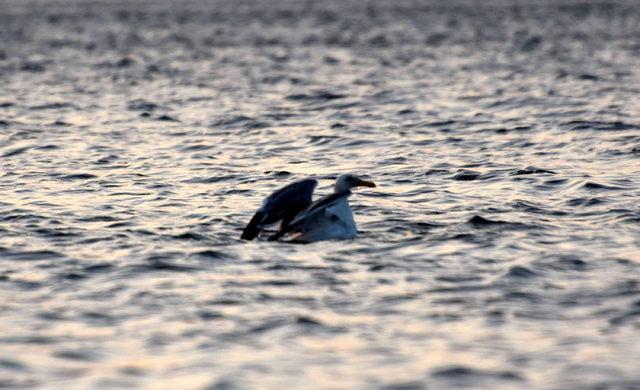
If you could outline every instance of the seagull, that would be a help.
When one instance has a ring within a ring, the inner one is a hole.
[[[338,176],[336,180],[333,193],[319,199],[312,203],[312,195],[318,183],[316,179],[306,179],[292,183],[280,189],[268,196],[242,233],[241,239],[251,240],[258,236],[266,226],[280,222],[280,227],[277,233],[270,237],[268,241],[275,241],[285,238],[289,241],[302,242],[311,242],[325,240],[335,240],[356,238],[357,230],[348,198],[352,194],[351,189],[357,187],[376,187],[375,183],[363,179],[353,174],[346,173]]]

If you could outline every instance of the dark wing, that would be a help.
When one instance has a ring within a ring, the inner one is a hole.
[[[323,213],[326,209],[342,199],[351,195],[351,191],[346,191],[335,193],[326,196],[318,200],[301,212],[287,225],[283,224],[280,231],[269,238],[270,241],[274,241],[279,239],[287,233],[293,231],[314,217],[319,213]]]
[[[264,227],[282,220],[282,226],[286,226],[299,212],[307,208],[312,202],[312,194],[318,183],[315,179],[307,179],[292,183],[274,192],[265,199],[260,209],[257,211],[243,231],[240,239],[250,240],[254,239]]]

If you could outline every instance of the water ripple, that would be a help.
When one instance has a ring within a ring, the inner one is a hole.
[[[410,389],[435,388],[524,388],[541,389],[638,387],[640,292],[638,242],[640,227],[638,157],[640,153],[638,46],[639,7],[631,0],[608,2],[543,1],[515,6],[505,1],[332,0],[310,3],[292,0],[262,1],[167,1],[102,2],[41,0],[36,13],[31,2],[4,0],[0,14],[0,268],[0,387],[13,388],[332,388]],[[350,170],[378,183],[375,189],[356,189],[350,199],[359,231],[358,239],[299,245],[238,239],[242,229],[267,194],[289,182],[311,176],[320,180],[317,197],[330,193],[336,175]]]

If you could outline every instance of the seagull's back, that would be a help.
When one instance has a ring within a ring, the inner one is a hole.
[[[351,195],[351,191],[343,191],[325,196],[315,202],[291,221],[292,222],[271,239],[278,239],[285,234],[289,234],[291,239],[297,241],[309,242],[333,239],[348,239],[356,237],[357,230],[351,209],[347,199]]]

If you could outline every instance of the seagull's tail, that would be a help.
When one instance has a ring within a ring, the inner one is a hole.
[[[264,212],[258,210],[252,218],[247,226],[245,227],[241,236],[241,239],[246,240],[252,240],[257,237],[261,230],[260,224],[264,217]]]

